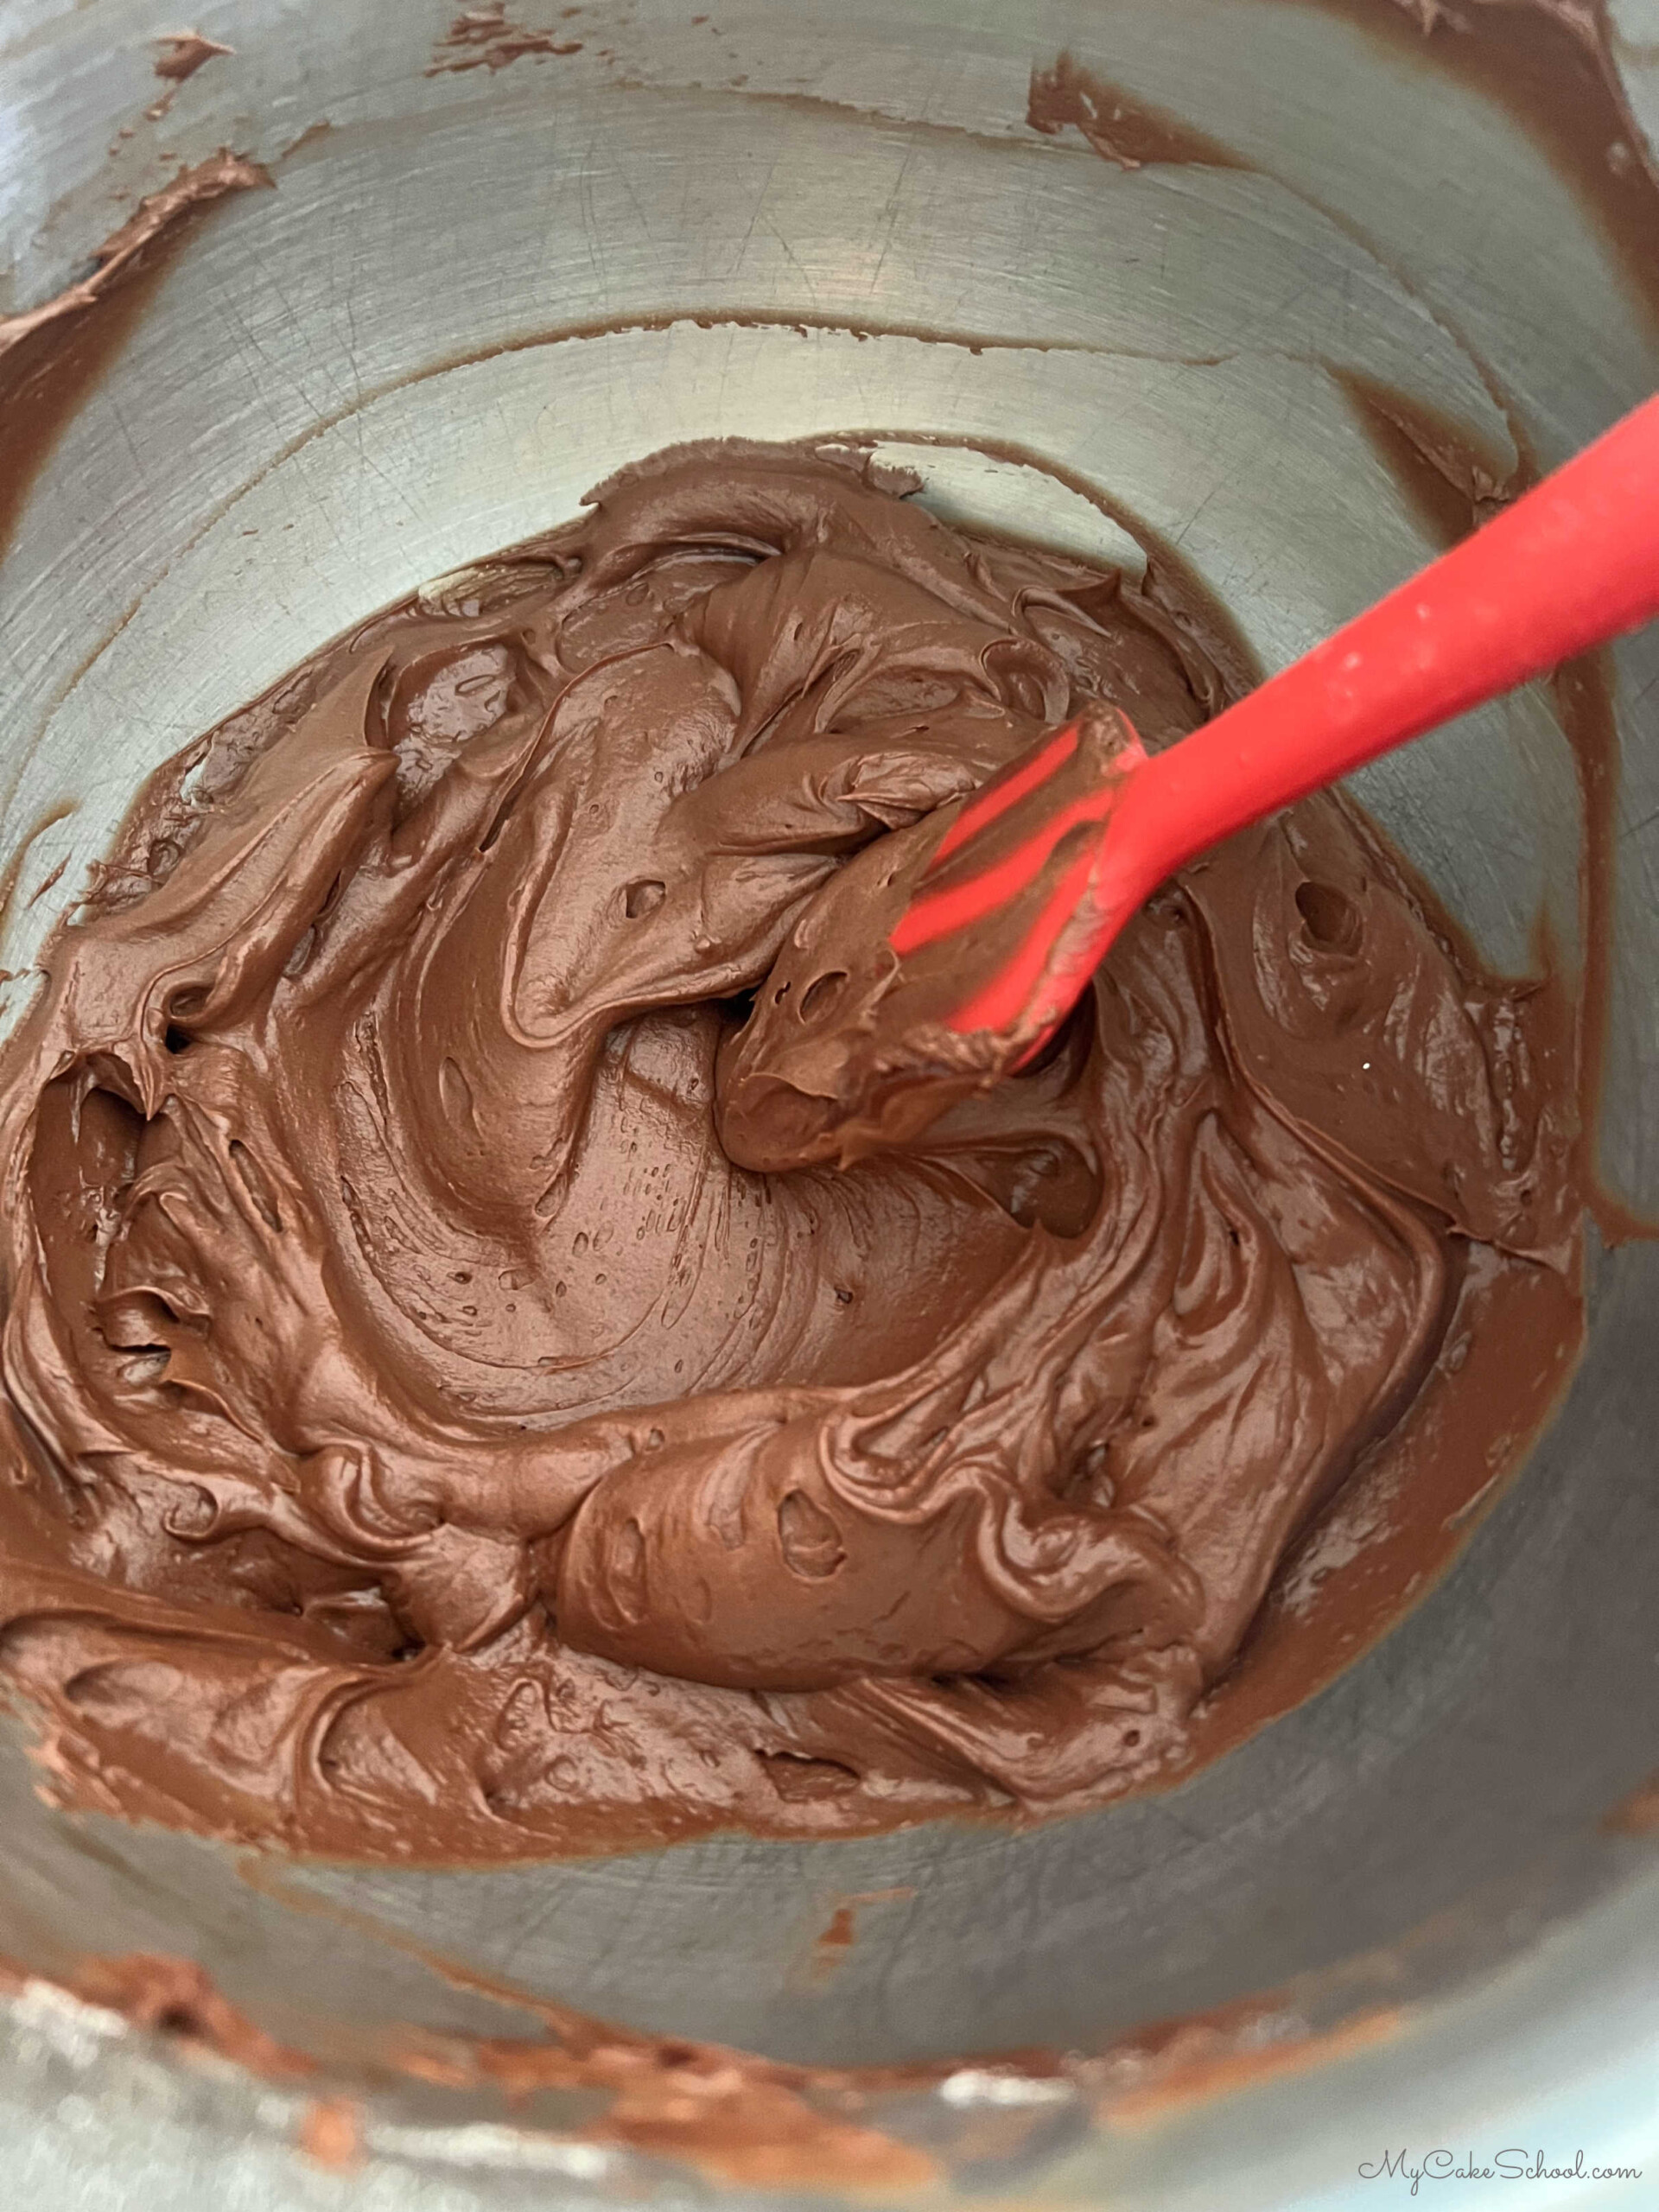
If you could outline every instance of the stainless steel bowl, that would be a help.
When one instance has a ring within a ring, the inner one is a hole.
[[[766,0],[593,0],[563,23],[578,52],[429,74],[449,0],[205,0],[198,28],[233,49],[184,84],[158,122],[151,39],[182,27],[162,0],[0,0],[0,253],[18,307],[70,278],[137,193],[225,143],[268,162],[276,188],[237,194],[201,220],[53,450],[0,563],[4,850],[73,799],[28,846],[0,959],[23,970],[148,770],[336,630],[429,577],[555,521],[620,461],[685,436],[872,430],[912,451],[940,507],[1106,551],[1124,543],[1086,490],[1166,534],[1229,603],[1266,663],[1282,664],[1426,555],[1425,524],[1365,435],[1338,372],[1379,378],[1495,448],[1557,461],[1656,384],[1659,334],[1585,200],[1517,120],[1416,45],[1302,0],[899,0],[830,10]],[[940,1824],[875,1840],[798,1847],[733,1836],[660,1853],[475,1872],[251,1862],[192,1838],[48,1808],[16,1721],[1,1760],[0,1951],[49,1976],[88,1951],[181,1954],[321,2070],[302,2094],[201,2062],[35,1983],[0,2022],[0,2140],[12,2200],[41,2207],[677,2205],[719,2196],[682,2169],[574,2138],[593,2101],[546,2094],[520,2112],[378,2071],[375,2036],[395,2022],[508,2037],[536,2034],[535,1999],[815,2063],[963,2056],[941,2088],[889,2099],[882,2124],[938,2153],[964,2202],[1135,2208],[1384,2203],[1357,2171],[1391,2146],[1527,2145],[1659,2171],[1659,1886],[1650,1848],[1603,1818],[1656,1764],[1659,1250],[1639,1241],[1595,1257],[1591,1347],[1569,1401],[1456,1570],[1384,1643],[1316,1698],[1178,1790],[1019,1835]],[[1500,962],[1523,965],[1541,910],[1570,953],[1579,944],[1580,796],[1569,751],[1541,690],[1484,712],[1361,779],[1362,794]],[[1014,2045],[1096,2047],[1141,2022],[1276,1990],[1330,2022],[1357,2007],[1402,2007],[1395,2033],[1128,2128],[1071,2088],[1011,2088],[966,2062]],[[1616,654],[1623,758],[1602,1170],[1624,1204],[1659,1215],[1659,631]],[[1112,163],[1026,124],[1029,72],[1064,50],[1236,151],[1248,166]],[[293,2148],[305,2098],[338,2087],[363,2097],[365,2164],[340,2177]],[[1615,44],[1632,114],[1659,119],[1659,5],[1613,0]],[[829,1977],[810,1966],[828,1915],[857,1899],[861,1938]],[[548,0],[514,1],[515,21],[559,22]]]

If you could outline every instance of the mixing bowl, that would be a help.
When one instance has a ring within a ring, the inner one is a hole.
[[[613,467],[678,438],[867,432],[918,467],[938,511],[1128,561],[1160,532],[1223,598],[1266,666],[1283,664],[1438,547],[1440,493],[1388,424],[1434,425],[1504,472],[1556,463],[1659,382],[1659,232],[1641,233],[1638,131],[1659,127],[1659,8],[1614,0],[1606,29],[1624,109],[1595,131],[1574,124],[1583,49],[1544,16],[1470,3],[1465,32],[1375,0],[897,0],[815,10],[793,0],[531,0],[454,25],[445,0],[206,0],[195,28],[227,49],[181,83],[153,74],[158,36],[183,28],[162,0],[0,0],[0,226],[13,308],[70,282],[139,194],[226,145],[265,163],[273,184],[220,200],[140,283],[21,504],[0,571],[7,970],[13,1020],[34,958],[147,772],[335,632],[430,577],[559,520]],[[1452,1571],[1389,1637],[1319,1694],[1179,1788],[1025,1832],[938,1823],[866,1840],[797,1846],[734,1836],[607,1859],[468,1870],[281,1862],[47,1802],[21,1710],[4,1738],[0,1950],[21,1969],[0,2024],[0,2122],[13,2201],[37,2206],[489,2206],[772,2202],[774,2191],[620,2139],[594,2092],[543,2089],[517,2103],[388,2063],[394,2035],[538,2038],[547,2004],[818,2068],[945,2064],[870,2091],[864,2119],[937,2160],[936,2202],[1184,2207],[1382,2202],[1407,2183],[1360,2172],[1399,2149],[1542,2147],[1552,2162],[1659,2166],[1659,1883],[1638,1792],[1656,1762],[1659,1249],[1638,1235],[1592,1251],[1589,1348],[1559,1414]],[[1361,796],[1502,968],[1525,969],[1544,929],[1605,1014],[1599,1162],[1609,1198],[1636,1217],[1659,1214],[1659,629],[1609,656],[1617,788],[1572,753],[1544,687],[1486,710],[1359,779]],[[88,1954],[195,1961],[229,2001],[315,2070],[268,2079],[66,1995]],[[1144,2024],[1195,2017],[1195,2061],[1159,2075]],[[1056,2075],[990,2063],[1030,2048],[1117,2056]],[[1503,92],[1502,38],[1532,94]]]

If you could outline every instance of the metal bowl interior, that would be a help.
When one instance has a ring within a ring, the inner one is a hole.
[[[1369,438],[1345,378],[1374,378],[1497,450],[1558,461],[1659,381],[1659,328],[1587,201],[1526,127],[1428,50],[1306,0],[904,0],[829,13],[758,0],[693,16],[656,0],[592,0],[569,26],[581,51],[430,74],[444,0],[208,0],[199,28],[231,48],[149,124],[151,39],[179,25],[153,0],[0,0],[0,221],[16,306],[77,274],[113,202],[227,143],[269,163],[276,188],[236,194],[195,225],[35,480],[1,564],[3,846],[29,842],[7,916],[3,966],[22,975],[148,771],[336,631],[432,576],[552,523],[615,465],[682,437],[875,432],[918,464],[939,508],[1109,554],[1133,546],[1088,494],[1166,536],[1221,595],[1267,665],[1281,664],[1435,550],[1428,523]],[[664,1853],[476,1872],[253,1862],[193,1838],[52,1810],[36,1796],[20,1715],[3,1751],[0,1951],[49,1974],[86,1950],[185,1954],[265,2027],[367,2095],[369,2165],[350,2187],[420,2206],[683,2200],[683,2179],[644,2158],[499,2131],[496,2109],[369,2079],[374,2034],[398,2022],[510,2037],[537,2029],[513,1993],[806,2063],[848,2065],[1100,2042],[1137,2024],[1291,1986],[1413,2009],[1395,2040],[1124,2138],[1063,2094],[1036,2101],[994,2156],[972,2148],[973,2086],[910,2100],[891,2124],[938,2150],[967,2195],[1135,2204],[1280,2203],[1355,2164],[1359,2132],[1433,2132],[1586,2083],[1626,2129],[1659,2036],[1659,1916],[1649,1858],[1602,1817],[1646,1777],[1659,1724],[1649,1597],[1659,1563],[1656,1249],[1637,1240],[1594,1257],[1591,1345],[1567,1402],[1455,1569],[1385,1641],[1318,1696],[1179,1789],[1021,1834],[938,1824],[873,1840],[800,1847],[730,1836]],[[39,1989],[11,2008],[0,2113],[41,2203],[219,2201],[233,2176],[255,2202],[330,2203],[345,2183],[289,2156],[293,2100],[226,2073],[183,2072]],[[1500,965],[1524,968],[1542,914],[1570,959],[1580,950],[1580,785],[1547,692],[1530,690],[1363,776],[1360,793]],[[1622,750],[1601,1163],[1621,1203],[1659,1216],[1659,630],[1611,656]],[[1026,124],[1029,73],[1065,50],[1241,157],[1122,168]],[[1616,20],[1633,112],[1659,115],[1659,54],[1634,2]],[[850,1898],[861,1936],[829,1978],[812,1969],[817,1934]],[[518,2117],[556,2130],[588,2108],[548,2093]],[[66,2133],[66,2091],[102,2093]]]

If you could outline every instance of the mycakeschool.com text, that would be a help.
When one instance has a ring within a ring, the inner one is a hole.
[[[1568,2153],[1548,2154],[1543,2150],[1510,2146],[1482,2155],[1441,2147],[1421,2152],[1407,2149],[1384,2150],[1378,2157],[1361,2162],[1357,2169],[1361,2180],[1402,2183],[1413,2198],[1419,2196],[1424,2184],[1440,2182],[1468,2181],[1625,2181],[1641,2179],[1642,2169],[1635,2165],[1599,2163],[1580,2148]]]

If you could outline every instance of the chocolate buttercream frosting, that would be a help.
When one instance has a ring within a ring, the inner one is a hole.
[[[43,990],[0,1065],[4,1448],[0,1568],[4,1660],[51,1707],[55,1764],[80,1802],[323,1849],[477,1857],[677,1836],[735,1820],[777,1834],[836,1833],[951,1809],[1075,1808],[1180,1770],[1288,1556],[1345,1484],[1433,1405],[1479,1460],[1471,1493],[1521,1448],[1506,1408],[1457,1415],[1471,1335],[1525,1309],[1529,1371],[1570,1361],[1579,1322],[1572,1056],[1555,993],[1485,976],[1406,868],[1351,804],[1319,797],[1189,867],[1126,929],[1072,1020],[1034,1065],[847,1159],[813,1135],[812,1077],[880,1022],[875,887],[940,836],[956,805],[1056,722],[1109,702],[1153,747],[1177,741],[1247,680],[1222,620],[1173,567],[1129,575],[944,526],[860,450],[729,445],[676,449],[612,479],[572,524],[435,585],[328,647],[152,780],[92,898],[53,940]]]

